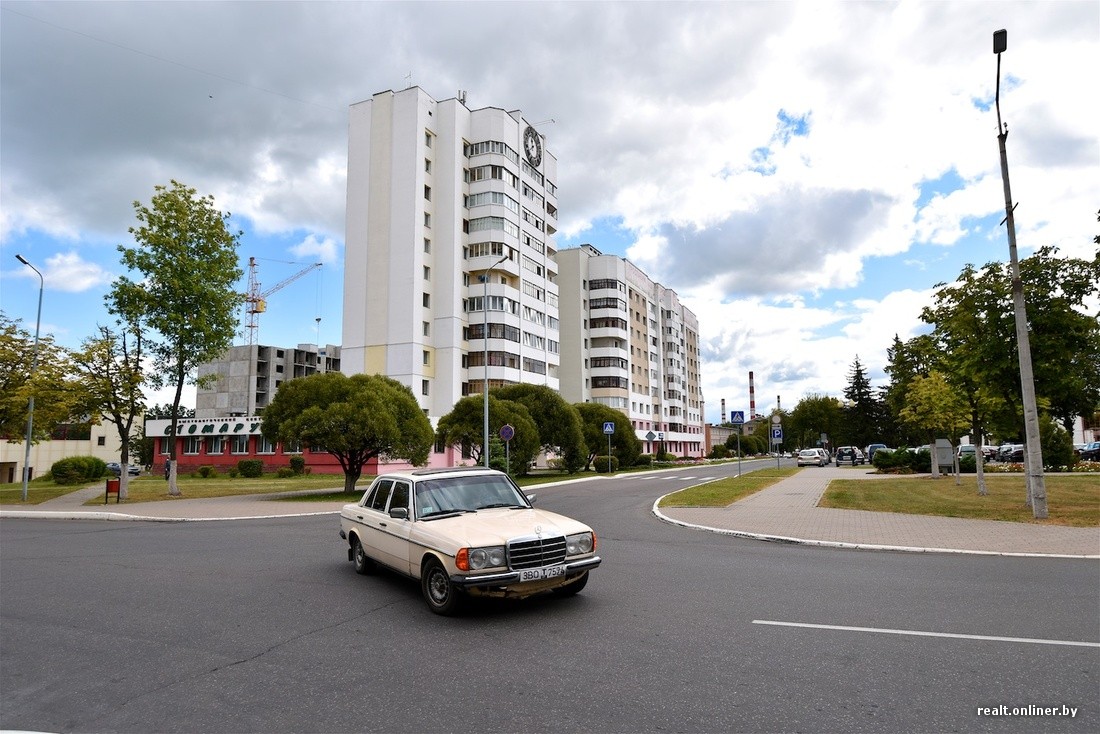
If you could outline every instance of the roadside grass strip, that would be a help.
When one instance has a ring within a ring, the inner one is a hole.
[[[658,507],[724,507],[770,486],[800,471],[795,466],[777,469],[773,468],[755,470],[738,477],[723,478],[686,488],[663,497],[658,503]]]
[[[985,476],[988,495],[978,495],[976,475],[963,475],[958,486],[953,475],[935,480],[928,476],[854,480],[837,479],[830,482],[819,503],[818,507],[989,520],[994,520],[1075,527],[1100,527],[1100,476],[1045,474],[1049,518],[1042,520],[1034,519],[1031,507],[1026,504],[1026,478],[1022,475],[997,474]]]

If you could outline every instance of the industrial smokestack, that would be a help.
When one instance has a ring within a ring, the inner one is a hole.
[[[723,397],[721,400],[721,423],[725,424],[727,420],[726,406],[726,402]]]
[[[779,394],[778,396],[777,394],[777,412],[781,411],[780,398]]]
[[[750,420],[756,418],[755,399],[754,376],[752,371],[749,371],[749,412]]]

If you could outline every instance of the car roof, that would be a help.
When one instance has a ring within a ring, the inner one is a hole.
[[[398,478],[416,481],[431,477],[456,476],[505,476],[503,472],[483,467],[438,467],[386,472],[378,475],[378,478]]]

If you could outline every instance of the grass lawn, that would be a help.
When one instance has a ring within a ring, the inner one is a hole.
[[[978,496],[976,475],[961,475],[961,484],[956,485],[953,475],[934,480],[926,475],[917,477],[884,477],[880,479],[836,479],[830,483],[819,503],[821,507],[1046,524],[1080,527],[1100,527],[1100,475],[1044,474],[1049,517],[1045,520],[1035,520],[1031,508],[1026,505],[1026,487],[1024,474],[985,474],[988,496]]]
[[[717,507],[725,506],[754,493],[798,472],[798,468],[793,467],[777,468],[773,467],[754,471],[735,477],[717,480],[676,492],[661,499],[659,507]]]

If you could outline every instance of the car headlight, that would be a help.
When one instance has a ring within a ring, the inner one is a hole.
[[[590,553],[595,549],[596,541],[594,533],[590,532],[583,533],[567,536],[566,541],[567,555],[577,555]]]
[[[501,567],[505,566],[505,550],[503,546],[494,546],[492,547],[471,548],[468,552],[468,556],[469,570],[473,571],[496,567]]]

